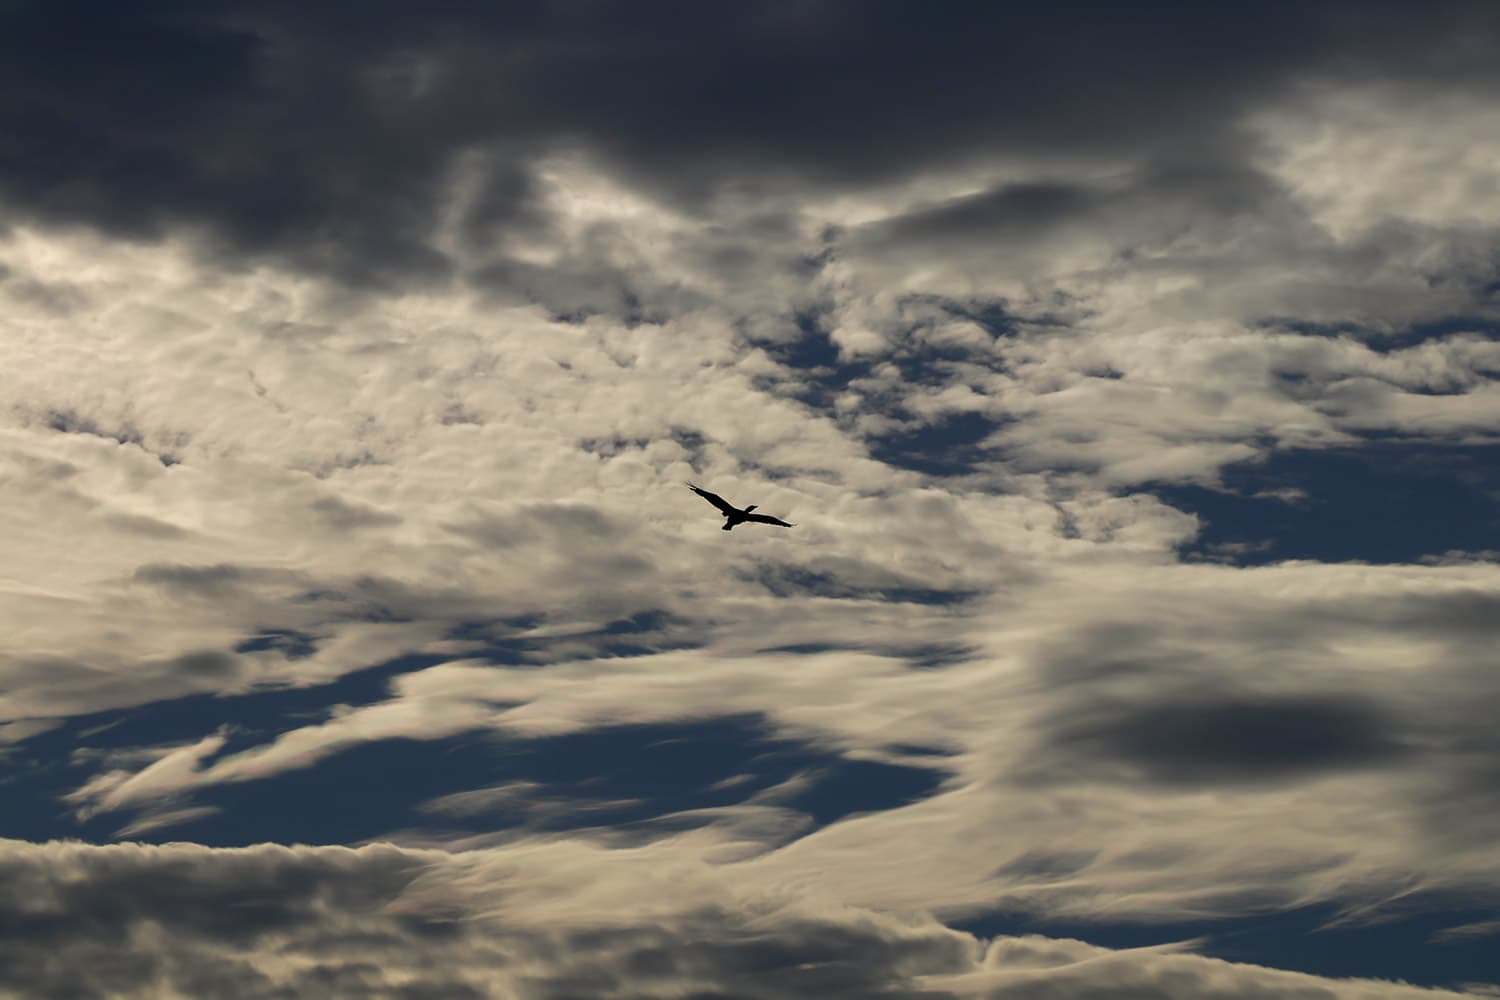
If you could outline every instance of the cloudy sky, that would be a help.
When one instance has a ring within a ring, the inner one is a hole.
[[[1500,994],[1500,46],[1500,10],[1487,3],[1036,4],[854,2],[70,2],[0,4],[0,697],[0,996],[503,998],[1272,998],[1391,1000]],[[797,523],[725,531],[686,480]]]

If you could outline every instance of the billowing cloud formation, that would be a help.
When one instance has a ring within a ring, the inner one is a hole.
[[[1455,994],[1368,981],[1318,979],[1203,958],[1179,949],[1114,952],[1072,941],[1025,937],[983,942],[933,923],[771,895],[727,896],[703,885],[710,873],[670,872],[632,862],[625,877],[606,858],[540,847],[503,854],[450,855],[374,846],[357,849],[266,846],[228,852],[187,845],[98,847],[0,842],[1,988],[31,995],[135,997],[222,996],[512,997],[556,1000],[571,996],[900,997],[912,998],[1106,996],[1125,988],[1151,998],[1300,996],[1357,1000],[1435,1000]],[[677,881],[676,909],[621,894],[622,883],[659,881],[669,874]],[[528,890],[545,871],[545,882],[575,890],[547,908],[530,909]]]
[[[268,253],[345,274],[388,279],[445,274],[449,256],[428,244],[430,220],[451,209],[457,238],[476,243],[522,238],[548,224],[539,210],[535,160],[560,148],[579,149],[674,202],[693,204],[728,193],[812,187],[836,193],[933,167],[980,167],[997,157],[1042,165],[1224,162],[1244,155],[1241,119],[1303,85],[1409,84],[1459,90],[1492,84],[1493,66],[1473,40],[1495,30],[1494,14],[1483,4],[1454,2],[1420,13],[1400,4],[1268,4],[1251,11],[1202,11],[1171,5],[1136,13],[1092,3],[1082,11],[1014,10],[967,2],[929,19],[898,3],[764,3],[728,10],[664,2],[596,5],[587,12],[549,2],[512,3],[499,12],[454,2],[425,8],[325,6],[314,12],[275,2],[198,5],[16,4],[5,18],[5,131],[26,141],[28,155],[7,160],[0,191],[35,219],[101,224],[118,233],[153,235],[174,227],[202,229],[233,252]],[[1079,207],[1066,188],[1040,184],[1001,200],[1032,221]],[[512,281],[527,273],[524,255],[511,254],[501,271]],[[71,143],[90,136],[87,156]]]

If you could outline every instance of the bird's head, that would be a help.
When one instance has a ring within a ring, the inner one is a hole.
[[[747,513],[756,509],[757,509],[757,505],[751,504],[753,505],[749,505],[744,509]]]

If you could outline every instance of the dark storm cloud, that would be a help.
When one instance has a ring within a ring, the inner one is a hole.
[[[1236,144],[1235,114],[1309,76],[1336,74],[1489,82],[1497,14],[1480,4],[1261,4],[1251,7],[949,4],[938,14],[904,3],[785,3],[403,4],[162,3],[31,3],[11,4],[0,30],[0,194],[15,212],[149,237],[179,223],[205,228],[233,251],[276,255],[354,278],[443,274],[447,262],[426,241],[460,153],[491,152],[460,235],[469,242],[535,224],[530,160],[560,147],[590,151],[658,192],[690,201],[728,182],[842,184],[898,176],[924,165],[958,163],[990,153],[1080,156],[1119,154],[1171,162],[1211,159]]]

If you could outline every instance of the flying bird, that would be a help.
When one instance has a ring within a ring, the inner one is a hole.
[[[726,520],[722,527],[723,531],[730,531],[737,525],[748,521],[788,527],[795,525],[770,515],[752,513],[758,506],[753,504],[741,509],[735,507],[718,495],[703,489],[691,483],[687,483],[689,488],[719,509],[725,516]]]

